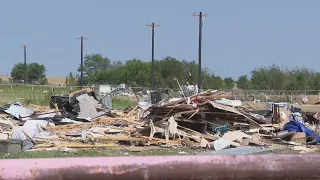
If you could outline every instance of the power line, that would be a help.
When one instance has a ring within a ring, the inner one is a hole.
[[[25,70],[24,75],[24,83],[26,86],[27,82],[27,50],[26,52],[27,46],[25,45],[20,46],[24,49],[24,72]]]
[[[151,85],[153,91],[155,88],[154,73],[154,41],[155,27],[160,27],[160,25],[159,24],[155,24],[154,22],[151,24],[146,25],[152,28],[152,68],[151,72],[152,70],[151,75]]]
[[[82,36],[79,38],[79,37],[76,39],[80,40],[81,43],[80,44],[81,48],[80,46],[81,56],[80,71],[81,75],[80,76],[80,86],[84,86],[83,67],[83,40],[87,40],[88,39]]]
[[[203,14],[201,11],[198,15],[198,13],[194,13],[191,15],[199,17],[199,37],[198,54],[198,88],[199,92],[201,91],[202,87],[202,77],[201,72],[202,74],[201,61],[202,45],[202,28],[203,24],[202,21],[204,17],[208,17],[208,14]]]

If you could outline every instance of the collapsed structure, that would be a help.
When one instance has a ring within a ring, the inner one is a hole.
[[[1,107],[0,132],[0,138],[3,142],[21,144],[21,150],[44,150],[52,148],[106,148],[122,146],[147,146],[174,147],[181,146],[191,148],[205,148],[217,151],[230,148],[245,146],[259,146],[273,148],[275,144],[295,145],[302,151],[308,151],[303,145],[317,144],[319,140],[318,130],[319,114],[302,113],[298,108],[282,108],[274,103],[270,109],[264,110],[258,110],[248,104],[243,104],[238,100],[232,100],[231,94],[217,91],[208,91],[188,97],[181,98],[165,99],[153,105],[147,102],[137,102],[136,107],[129,107],[123,111],[119,111],[103,108],[93,93],[88,88],[84,90],[72,93],[67,96],[54,96],[50,105],[50,109],[42,107],[25,107],[19,103],[12,103]]]

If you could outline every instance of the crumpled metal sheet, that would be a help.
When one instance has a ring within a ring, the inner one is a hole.
[[[75,98],[79,101],[80,112],[78,113],[78,117],[80,118],[84,118],[90,121],[94,118],[100,116],[104,114],[106,112],[97,112],[96,108],[99,102],[92,97],[87,94],[83,94]]]
[[[217,103],[229,106],[237,107],[241,107],[242,106],[242,102],[239,100],[230,100],[225,98],[221,98],[221,99],[214,101]]]
[[[259,126],[261,126],[258,123],[251,118],[246,115],[243,113],[239,111],[235,108],[230,106],[228,106],[214,102],[215,101],[209,101],[210,104],[215,108],[229,112],[234,113],[240,115],[244,117],[249,121]]]
[[[221,104],[218,103],[213,101],[209,101],[210,104],[215,108],[226,111],[241,115],[243,115],[243,114],[233,107],[228,106]]]
[[[9,108],[3,111],[19,119],[25,117],[27,117],[31,115],[35,112],[34,109],[30,108],[27,108],[15,103],[16,104],[11,104]]]
[[[152,106],[152,104],[148,102],[138,102],[138,105],[142,110],[146,110]]]

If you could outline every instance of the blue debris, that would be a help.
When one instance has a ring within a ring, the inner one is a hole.
[[[305,126],[304,124],[298,121],[291,121],[287,123],[286,123],[283,128],[282,130],[284,131],[287,130],[289,132],[305,132],[305,133],[307,137],[312,137],[316,139],[315,144],[318,144],[320,139],[320,136],[310,129]]]
[[[227,125],[222,125],[224,126],[219,126],[214,128],[213,131],[216,133],[220,132],[222,134],[226,133],[228,130]]]

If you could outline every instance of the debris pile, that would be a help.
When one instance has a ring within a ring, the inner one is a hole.
[[[54,148],[112,148],[122,146],[133,146],[138,147],[155,146],[163,148],[175,147],[204,148],[219,151],[231,148],[239,148],[247,146],[254,146],[274,148],[283,145],[295,145],[295,149],[305,152],[310,152],[300,145],[317,145],[320,139],[318,134],[319,114],[315,114],[296,112],[296,108],[282,109],[277,104],[273,104],[271,110],[258,110],[248,104],[244,104],[238,100],[232,100],[232,94],[215,91],[208,91],[188,97],[163,100],[153,105],[147,102],[138,102],[136,107],[127,109],[123,111],[117,111],[103,108],[90,90],[86,89],[64,96],[53,96],[49,109],[44,107],[32,106],[25,107],[21,103],[15,102],[1,107],[0,124],[0,141],[21,141],[22,146],[21,150],[46,150]]]

